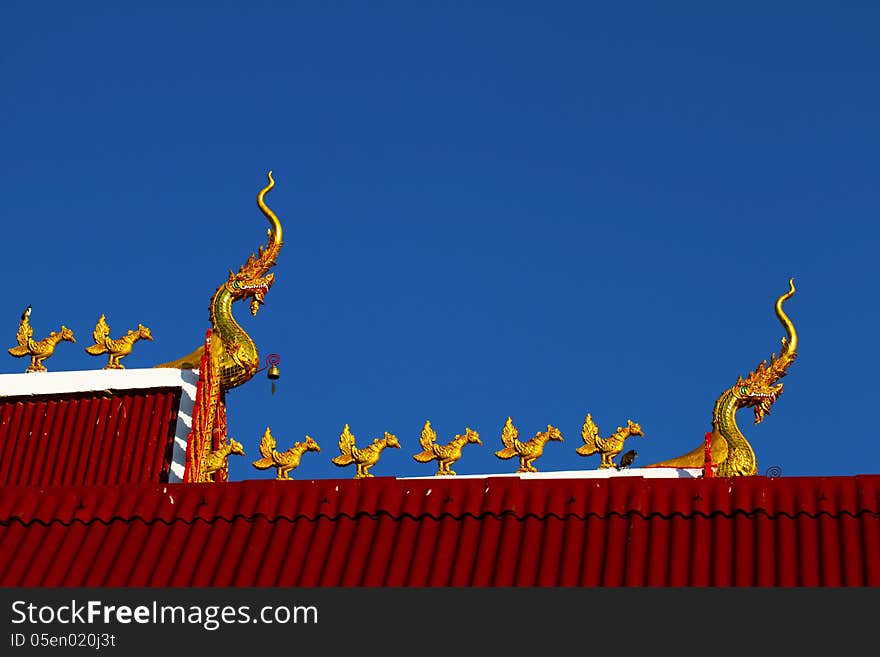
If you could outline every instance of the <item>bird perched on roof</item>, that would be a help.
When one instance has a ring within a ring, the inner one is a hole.
[[[617,470],[631,467],[634,461],[637,456],[637,450],[631,449],[622,455],[617,466]]]

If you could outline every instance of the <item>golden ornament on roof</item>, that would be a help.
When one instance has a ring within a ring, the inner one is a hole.
[[[186,473],[187,481],[204,481],[201,464],[218,440],[225,441],[227,434],[225,397],[228,391],[247,382],[260,370],[259,354],[255,342],[236,320],[232,311],[235,303],[241,301],[248,302],[252,316],[257,313],[274,281],[274,274],[268,272],[274,266],[282,244],[282,226],[277,216],[265,203],[265,195],[275,187],[271,169],[267,174],[268,182],[257,194],[257,206],[269,223],[267,244],[258,248],[237,271],[230,271],[228,277],[215,290],[209,304],[210,329],[205,343],[183,358],[161,363],[155,367],[187,369],[200,368],[199,377],[202,382],[200,420],[193,430],[191,456]],[[273,384],[280,374],[276,363],[272,363],[268,375]]]
[[[599,437],[599,429],[588,412],[584,421],[581,434],[584,444],[575,450],[580,456],[588,456],[599,453],[601,461],[597,469],[618,468],[613,459],[617,457],[624,448],[625,440],[631,436],[644,436],[643,430],[639,424],[627,419],[627,425],[623,427],[618,426],[615,432],[606,438]]]
[[[275,280],[274,273],[268,273],[275,264],[282,245],[282,226],[277,216],[265,203],[264,197],[275,186],[272,171],[268,171],[268,184],[257,194],[257,206],[269,222],[267,246],[260,246],[256,254],[252,254],[237,272],[230,271],[227,279],[216,290],[209,304],[209,318],[213,333],[220,347],[219,356],[220,386],[225,391],[243,384],[252,378],[260,369],[260,358],[255,342],[236,320],[232,313],[233,303],[240,301],[248,301],[251,314],[256,315]],[[205,347],[201,346],[185,357],[155,366],[188,369],[198,368]],[[279,373],[276,367],[269,372],[270,378]]]
[[[546,431],[539,432],[532,438],[525,442],[518,441],[518,429],[513,425],[512,418],[509,416],[502,430],[501,439],[504,448],[494,453],[497,457],[503,459],[509,459],[515,456],[519,458],[520,466],[517,471],[518,473],[537,472],[537,468],[532,463],[543,454],[545,444],[550,441],[564,441],[560,429],[548,424]]]
[[[205,481],[213,481],[217,473],[221,471],[228,471],[228,457],[233,454],[242,456],[246,456],[243,447],[237,440],[229,439],[226,443],[220,446],[219,448],[208,453],[204,462],[204,471]]]
[[[356,440],[350,429],[349,424],[345,424],[338,443],[340,455],[333,458],[332,462],[339,466],[356,465],[355,479],[375,476],[368,471],[377,463],[383,450],[388,447],[401,449],[397,436],[386,431],[382,438],[375,438],[372,443],[361,449],[356,446]]]
[[[108,354],[108,362],[103,369],[125,369],[119,360],[131,353],[134,343],[143,339],[152,341],[153,339],[150,329],[139,323],[137,330],[130,330],[124,335],[117,339],[110,338],[110,328],[106,321],[105,315],[101,314],[93,333],[94,344],[85,348],[86,352],[92,355]]]
[[[32,310],[30,304],[22,314],[17,332],[17,345],[8,349],[9,354],[16,357],[31,356],[30,364],[25,371],[29,373],[36,372],[44,372],[48,369],[43,365],[43,361],[52,356],[58,343],[64,341],[76,342],[72,331],[62,324],[59,332],[51,331],[47,337],[38,341],[33,340],[33,329],[28,321]]]
[[[456,435],[451,441],[444,445],[437,444],[437,435],[430,423],[430,419],[425,421],[420,437],[420,443],[422,451],[414,455],[413,459],[424,464],[433,460],[438,460],[438,467],[437,476],[450,475],[454,476],[456,473],[450,468],[451,464],[461,458],[464,444],[482,444],[478,432],[469,428],[465,428],[465,433]]]
[[[740,376],[734,384],[720,395],[715,404],[712,416],[712,431],[709,437],[709,450],[715,476],[726,477],[756,475],[758,470],[755,452],[738,427],[735,416],[738,410],[750,407],[754,408],[754,424],[761,423],[783,391],[783,384],[776,382],[786,375],[797,354],[798,338],[795,327],[783,309],[783,303],[795,294],[793,278],[789,282],[789,290],[776,299],[775,312],[787,334],[781,339],[781,349],[779,357],[772,353],[768,364],[766,358],[744,379]],[[681,456],[646,466],[653,467],[699,468],[706,464],[706,446],[705,441],[696,448]]]
[[[320,447],[312,437],[306,435],[304,441],[294,443],[292,447],[283,452],[278,452],[276,440],[272,435],[268,426],[261,439],[260,446],[261,458],[253,462],[253,466],[262,471],[273,467],[277,470],[276,480],[291,480],[290,472],[299,466],[303,454],[308,451],[321,452]]]

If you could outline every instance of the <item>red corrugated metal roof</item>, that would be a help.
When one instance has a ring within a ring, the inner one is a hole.
[[[0,485],[27,485],[112,484],[130,482],[159,482],[167,479],[172,457],[172,448],[181,394],[181,388],[152,388],[140,390],[118,390],[111,392],[89,392],[0,398]]]
[[[880,586],[880,474],[849,477],[694,479],[644,479],[636,476],[595,479],[444,478],[288,481],[265,480],[209,484],[31,487],[0,487],[0,586],[416,586],[808,586]]]

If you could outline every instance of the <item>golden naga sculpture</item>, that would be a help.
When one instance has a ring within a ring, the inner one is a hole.
[[[482,444],[478,432],[466,427],[464,435],[458,434],[451,441],[444,445],[437,444],[437,435],[427,419],[421,432],[420,441],[422,451],[414,455],[413,459],[424,464],[433,460],[438,460],[438,467],[437,476],[449,475],[453,476],[457,473],[450,468],[451,464],[461,458],[464,445],[469,443]]]
[[[228,278],[216,290],[209,305],[209,318],[214,338],[219,346],[220,387],[224,391],[242,385],[253,377],[260,368],[259,353],[253,340],[236,321],[232,313],[233,304],[238,301],[250,300],[251,315],[256,315],[274,281],[274,273],[267,273],[275,265],[282,243],[282,226],[274,212],[265,204],[264,197],[274,186],[272,172],[268,171],[268,184],[257,194],[257,205],[269,222],[267,247],[260,246],[256,255],[252,254],[237,273],[230,270]],[[198,368],[205,346],[201,346],[185,357],[155,366],[185,369]]]
[[[375,476],[368,471],[377,463],[382,452],[386,447],[401,448],[398,438],[394,435],[386,431],[383,438],[377,438],[369,445],[362,449],[357,447],[355,437],[350,431],[349,425],[345,424],[338,443],[340,454],[332,459],[333,464],[340,466],[346,466],[354,463],[356,467],[355,479]]]
[[[494,453],[497,457],[503,459],[509,459],[515,456],[519,458],[520,466],[517,471],[518,473],[531,472],[537,472],[537,468],[532,463],[543,454],[545,444],[549,441],[564,441],[560,429],[548,424],[546,431],[536,433],[534,437],[524,443],[518,440],[518,431],[512,422],[512,418],[508,417],[502,432],[501,438],[504,448]]]
[[[204,472],[206,481],[213,481],[215,474],[220,471],[226,471],[228,468],[227,459],[232,454],[243,456],[245,455],[243,447],[238,441],[231,439],[216,450],[210,452],[207,456],[204,462]]]
[[[765,359],[744,380],[740,375],[734,385],[723,392],[717,400],[713,410],[709,451],[715,470],[714,475],[721,477],[748,476],[757,474],[757,460],[753,449],[738,427],[735,416],[738,409],[754,407],[754,424],[760,423],[769,412],[772,405],[783,393],[783,384],[775,382],[785,376],[796,356],[798,337],[793,324],[783,309],[783,303],[795,293],[793,279],[789,280],[789,290],[776,300],[775,312],[787,334],[783,337],[779,357],[772,353],[769,363]],[[701,468],[705,462],[705,441],[692,451],[679,457],[652,464],[647,467]]]
[[[110,328],[106,321],[105,315],[101,314],[93,333],[94,344],[85,348],[86,352],[92,355],[108,354],[108,363],[103,369],[125,369],[119,360],[131,353],[134,343],[143,339],[154,341],[149,328],[138,323],[138,329],[129,331],[118,339],[110,338]]]
[[[202,464],[212,450],[223,444],[227,437],[226,392],[245,383],[259,371],[259,356],[255,343],[233,317],[232,308],[236,301],[249,301],[251,315],[256,315],[274,281],[274,274],[268,272],[274,266],[282,244],[282,226],[276,215],[265,203],[265,196],[275,185],[270,169],[268,173],[268,184],[257,193],[257,206],[269,222],[267,246],[259,246],[257,254],[252,254],[237,272],[230,271],[228,278],[216,289],[209,304],[209,318],[211,326],[207,331],[205,343],[183,358],[163,363],[155,366],[184,369],[200,368],[198,402],[193,421],[192,445],[185,472],[185,482],[199,482],[207,480]],[[269,370],[270,378],[277,378],[277,367]],[[214,480],[223,479],[223,472],[218,472]]]
[[[253,462],[253,466],[260,470],[264,470],[273,467],[277,470],[276,480],[291,480],[290,472],[299,466],[303,454],[308,451],[321,452],[320,447],[312,437],[306,435],[303,442],[294,442],[292,447],[283,452],[278,452],[276,440],[272,435],[268,426],[261,439],[260,448],[261,458]]]
[[[72,331],[62,324],[60,332],[51,331],[47,337],[38,341],[33,340],[33,329],[29,322],[31,307],[30,304],[22,314],[17,332],[17,345],[8,349],[9,354],[16,357],[31,356],[30,364],[25,371],[29,373],[34,372],[44,372],[48,370],[42,362],[53,354],[58,343],[64,341],[76,342]]]
[[[626,439],[631,436],[644,436],[643,430],[639,424],[628,419],[625,427],[618,426],[615,432],[606,438],[599,437],[599,429],[588,412],[584,421],[581,434],[584,444],[576,449],[576,453],[582,456],[588,456],[598,453],[601,459],[598,469],[617,468],[614,460],[623,450]]]

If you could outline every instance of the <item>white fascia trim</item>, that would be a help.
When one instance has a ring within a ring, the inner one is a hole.
[[[0,375],[0,397],[35,395],[43,395],[110,390],[144,389],[160,387],[179,387],[197,379],[189,374],[195,370],[183,370],[171,368],[146,368],[142,369],[120,369],[19,373]]]
[[[186,449],[189,435],[192,430],[192,421],[195,402],[198,377],[198,370],[174,370],[180,373],[181,385],[181,394],[177,421],[175,431],[172,459],[169,474],[169,483],[182,483],[185,469],[186,457]]]

